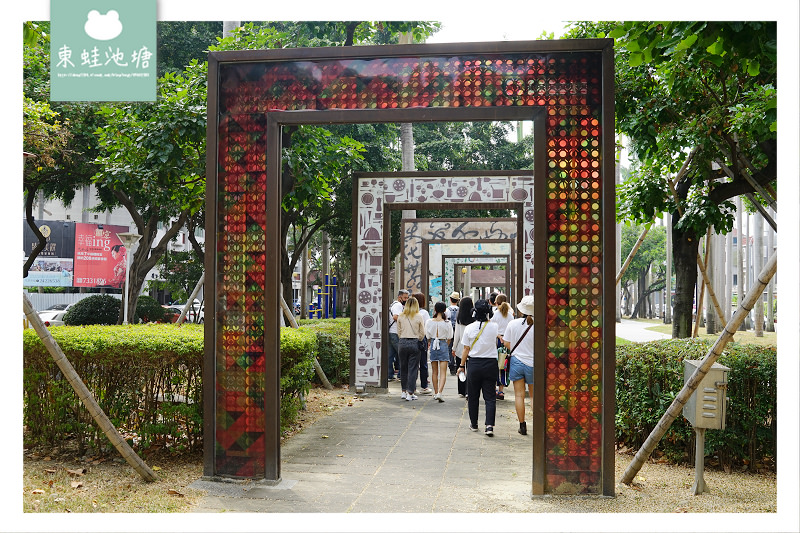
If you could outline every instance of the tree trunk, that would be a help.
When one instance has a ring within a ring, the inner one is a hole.
[[[736,218],[737,240],[736,246],[737,252],[737,305],[742,303],[744,296],[744,257],[743,240],[742,221],[743,213],[741,197],[736,197]],[[746,327],[745,321],[744,320],[740,326],[740,330],[744,331]]]
[[[33,203],[36,191],[35,186],[30,186],[26,188],[27,195],[25,203],[26,222],[33,232],[37,239],[38,243],[29,255],[23,266],[23,278],[27,277],[29,270],[36,258],[46,245],[46,238],[42,235],[35,222],[32,211],[33,207]]]
[[[698,239],[695,233],[690,230],[684,231],[676,228],[679,217],[673,215],[673,258],[676,276],[675,285],[675,300],[673,310],[673,321],[672,338],[687,338],[691,336],[692,316],[692,309],[695,289],[697,282],[697,265]]]
[[[672,234],[671,215],[668,213],[664,215],[665,219],[666,233],[666,254],[667,258],[666,263],[666,292],[664,308],[664,324],[672,324],[672,252]]]
[[[760,271],[763,266],[763,217],[757,213],[754,220],[754,267],[755,271]],[[760,295],[756,302],[754,310],[754,321],[755,319],[754,329],[756,337],[763,337],[764,331],[764,297]]]
[[[125,460],[145,481],[150,482],[158,480],[156,475],[130,447],[122,437],[102,410],[55,340],[42,322],[26,295],[23,292],[23,306],[25,314],[55,362],[61,372],[70,384],[91,415],[94,421]]]

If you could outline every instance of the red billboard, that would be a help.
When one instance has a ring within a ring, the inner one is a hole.
[[[127,226],[105,225],[75,223],[74,287],[103,287],[122,288],[125,280],[126,262],[126,249],[116,234],[130,231]]]

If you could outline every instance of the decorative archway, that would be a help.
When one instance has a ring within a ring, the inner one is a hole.
[[[502,266],[506,271],[507,283],[506,281],[507,290],[503,292],[509,295],[509,303],[513,302],[514,298],[510,296],[512,287],[511,281],[513,278],[513,263],[510,256],[488,255],[490,256],[473,256],[469,257],[447,256],[443,256],[442,261],[442,286],[441,291],[444,301],[449,304],[448,295],[454,291],[459,268],[479,265]]]
[[[280,357],[278,320],[280,213],[280,128],[286,124],[498,120],[533,120],[537,140],[534,188],[535,241],[547,254],[523,255],[527,268],[533,262],[536,317],[535,342],[539,342],[535,373],[545,377],[535,391],[532,493],[614,493],[614,179],[613,40],[600,39],[221,52],[209,53],[206,233],[208,252],[206,262],[207,288],[204,379],[204,476],[280,480]],[[378,242],[371,241],[362,252],[369,261]]]
[[[511,218],[455,218],[421,219],[401,219],[401,233],[403,237],[402,250],[402,287],[410,291],[419,287],[424,272],[420,262],[422,258],[421,241],[428,239],[516,239],[518,228],[518,220]]]
[[[427,295],[433,299],[441,299],[448,303],[447,297],[452,291],[453,278],[448,279],[449,283],[445,283],[445,257],[471,256],[474,260],[467,262],[476,263],[487,263],[479,260],[480,257],[497,257],[501,255],[505,257],[505,261],[509,266],[511,271],[515,273],[515,258],[517,250],[514,240],[502,239],[495,239],[476,242],[455,241],[424,241],[424,263],[429,268],[422,279],[429,283],[438,276],[442,282],[441,290],[434,294]],[[449,291],[445,291],[446,284],[451,287]]]

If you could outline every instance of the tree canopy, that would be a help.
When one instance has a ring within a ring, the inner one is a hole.
[[[676,293],[672,336],[681,337],[690,336],[691,309],[696,281],[696,263],[698,239],[711,227],[720,234],[731,230],[735,214],[732,198],[744,195],[758,203],[775,203],[777,140],[777,57],[776,24],[772,22],[679,21],[667,22],[636,21],[628,22],[575,23],[567,37],[615,37],[616,129],[630,140],[630,148],[638,162],[617,192],[617,219],[647,224],[665,212],[673,213],[673,254],[676,273]]]

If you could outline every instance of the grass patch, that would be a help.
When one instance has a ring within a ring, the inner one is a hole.
[[[191,489],[187,486],[203,476],[203,459],[201,450],[191,453],[175,454],[162,449],[148,451],[143,459],[159,477],[158,481],[147,484],[116,452],[94,456],[80,456],[74,443],[66,442],[61,449],[42,446],[23,450],[23,513],[190,513],[205,496],[206,491]],[[328,390],[316,387],[311,389],[306,397],[306,406],[281,440],[282,444],[305,427],[341,408],[351,406],[357,399],[344,387]]]
[[[616,346],[623,345],[633,344],[633,341],[628,340],[623,338],[617,337],[616,338]]]
[[[160,478],[157,482],[147,483],[126,463],[117,456],[93,457],[77,457],[67,454],[49,456],[38,450],[25,453],[23,485],[23,513],[163,513],[186,512],[201,499],[205,492],[191,489],[187,486],[202,476],[202,453],[198,452],[175,457],[166,453],[148,458],[147,462]]]
[[[777,333],[764,331],[764,337],[756,337],[754,331],[749,330],[747,331],[738,331],[734,336],[732,342],[737,342],[741,344],[753,344],[763,346],[777,346]],[[698,339],[707,340],[713,342],[719,337],[720,333],[711,334],[707,334],[705,326],[698,328]],[[656,332],[672,335],[672,324],[660,324],[646,329]]]

